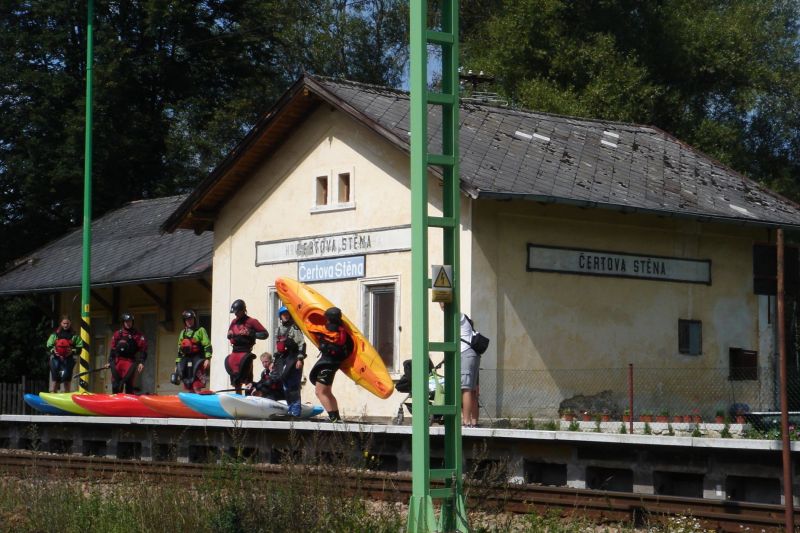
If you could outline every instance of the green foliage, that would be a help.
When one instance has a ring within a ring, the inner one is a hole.
[[[573,420],[569,422],[568,431],[580,431],[580,424],[577,420]]]
[[[487,72],[496,77],[495,89],[519,106],[548,112],[656,125],[723,162],[796,199],[800,197],[800,117],[796,103],[800,94],[800,70],[797,59],[800,55],[800,6],[797,2],[737,0],[696,0],[573,2],[566,0],[511,0],[496,2],[483,0],[480,15],[469,17],[463,36],[464,67]],[[469,11],[468,1],[462,10]]]
[[[37,304],[45,304],[33,296],[21,296],[4,299],[0,308],[0,366],[0,382],[18,382],[22,375],[29,379],[46,379],[48,374],[47,366],[48,356],[45,345],[51,330],[48,323],[43,317],[42,310]]]
[[[93,209],[94,217],[134,199],[163,196],[188,191],[216,165],[258,118],[303,71],[397,86],[406,63],[407,6],[399,0],[373,0],[351,3],[334,0],[255,0],[189,1],[161,0],[148,2],[96,3],[94,48]],[[84,106],[86,59],[86,4],[64,0],[4,1],[0,23],[0,49],[13,52],[0,55],[0,103],[0,197],[4,210],[0,220],[1,264],[26,253],[81,222],[84,142]]]

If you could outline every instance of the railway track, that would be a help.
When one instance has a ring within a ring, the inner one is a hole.
[[[516,513],[545,513],[557,509],[565,516],[585,517],[598,522],[632,522],[636,524],[664,520],[672,516],[692,516],[709,528],[727,532],[756,531],[783,531],[784,508],[777,505],[627,493],[529,485],[489,485],[477,483],[467,483],[466,491],[469,508]],[[132,477],[183,482],[201,481],[213,471],[214,476],[224,475],[227,470],[214,464],[138,461],[68,455],[0,451],[0,474],[25,477],[32,474],[88,481],[98,480],[123,481]],[[341,489],[376,500],[408,502],[411,494],[411,475],[350,469],[344,476],[341,470],[326,467],[318,469],[315,475],[326,476]],[[255,463],[238,472],[265,481],[278,481],[292,475],[291,467]],[[299,465],[305,475],[315,472],[313,466]],[[800,524],[800,513],[796,512],[796,521]]]

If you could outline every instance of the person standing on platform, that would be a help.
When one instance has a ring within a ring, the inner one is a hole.
[[[301,413],[301,402],[300,387],[305,356],[305,341],[303,333],[295,323],[286,306],[281,306],[278,311],[279,322],[275,331],[276,350],[274,356],[274,364],[279,368],[280,378],[288,407],[288,416],[299,417]]]
[[[354,346],[353,342],[343,326],[341,309],[334,307],[325,310],[326,323],[322,325],[308,325],[308,329],[311,334],[315,335],[320,352],[320,358],[311,370],[309,377],[311,383],[315,385],[315,393],[328,414],[330,422],[340,422],[341,418],[338,409],[338,402],[332,392],[332,386],[335,375],[341,364],[353,350]]]
[[[75,356],[83,347],[82,339],[72,330],[70,317],[65,315],[61,319],[59,326],[49,337],[46,346],[50,355],[49,364],[52,382],[52,392],[57,393],[63,384],[63,392],[70,392],[71,388],[72,375],[75,363]]]
[[[227,336],[232,346],[232,353],[225,358],[225,368],[229,375],[237,394],[241,394],[243,387],[251,385],[253,381],[253,361],[256,356],[251,352],[257,339],[264,340],[268,338],[269,334],[262,324],[256,319],[248,316],[245,301],[238,299],[232,303],[230,310],[235,316],[230,325]]]
[[[184,326],[178,337],[178,351],[175,370],[172,381],[175,385],[182,383],[185,390],[192,392],[200,392],[207,385],[212,351],[211,341],[205,329],[198,324],[196,312],[190,309],[184,311],[182,315]]]
[[[112,393],[119,393],[123,392],[136,394],[140,392],[137,385],[140,376],[144,369],[144,363],[147,358],[147,343],[143,334],[134,327],[134,317],[132,313],[126,312],[121,315],[122,327],[113,334],[111,342],[109,360],[112,377]]]

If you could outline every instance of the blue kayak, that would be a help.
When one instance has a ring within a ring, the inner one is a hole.
[[[215,394],[202,394],[183,392],[178,393],[179,399],[188,407],[209,417],[231,419],[233,418],[222,406],[219,399],[219,395]],[[235,393],[226,393],[232,395]]]
[[[56,415],[70,415],[71,413],[49,404],[37,395],[31,394],[24,394],[24,401],[32,408],[42,413]]]

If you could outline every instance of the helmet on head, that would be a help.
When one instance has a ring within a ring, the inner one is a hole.
[[[190,319],[196,319],[196,314],[194,310],[189,309],[184,311],[183,310],[182,317],[184,321]]]
[[[288,308],[285,306],[280,306],[277,312],[278,317],[280,318],[283,313],[289,313]]]
[[[131,321],[132,322],[134,321],[134,317],[132,313],[126,311],[121,314],[120,318],[121,322]]]
[[[230,309],[230,313],[235,313],[239,311],[246,311],[246,305],[244,301],[240,299],[236,299],[232,304]]]
[[[342,313],[340,309],[336,307],[330,307],[325,312],[325,316],[328,321],[334,323],[341,323],[342,319]]]

